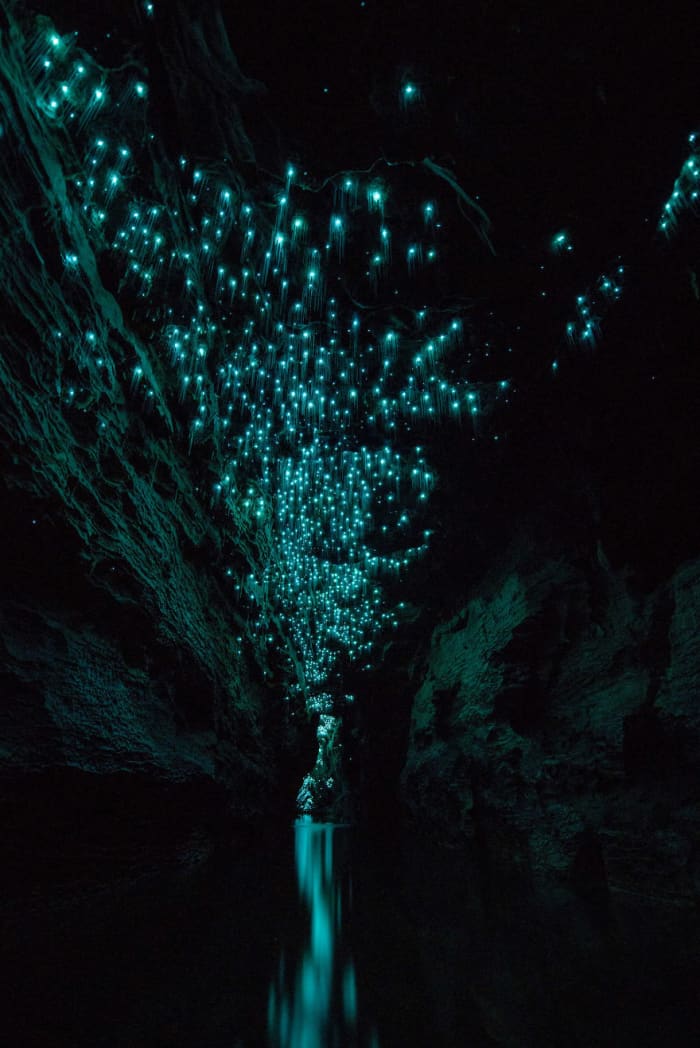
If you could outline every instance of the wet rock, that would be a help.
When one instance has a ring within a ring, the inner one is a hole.
[[[436,828],[442,837],[480,839],[493,863],[518,857],[537,881],[555,874],[585,894],[624,889],[687,901],[698,898],[693,864],[700,823],[700,798],[695,771],[700,764],[700,713],[697,702],[700,668],[695,629],[700,587],[700,561],[687,562],[654,591],[641,596],[622,572],[611,569],[600,548],[595,555],[596,575],[564,555],[554,557],[522,542],[513,544],[499,564],[476,585],[461,612],[435,628],[413,703],[410,742],[403,776],[404,794],[413,817]]]

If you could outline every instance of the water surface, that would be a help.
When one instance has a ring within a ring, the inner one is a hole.
[[[28,882],[23,893],[0,898],[0,953],[5,1001],[0,1019],[0,1043],[17,1048],[82,1048],[486,1048],[490,1046],[592,1048],[694,1048],[700,1026],[700,940],[696,921],[672,903],[620,896],[590,901],[560,890],[535,892],[526,878],[491,875],[466,855],[442,851],[413,837],[391,834],[365,841],[347,827],[305,823],[250,838],[195,865],[139,867],[111,881],[97,861],[90,883]]]

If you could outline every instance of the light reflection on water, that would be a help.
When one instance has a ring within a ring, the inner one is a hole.
[[[295,859],[299,894],[308,912],[308,929],[298,956],[290,958],[282,952],[278,972],[270,987],[268,1006],[268,1027],[269,1043],[276,1048],[333,1048],[343,1046],[380,1048],[375,1031],[364,1033],[359,1021],[356,969],[343,924],[344,911],[347,920],[352,900],[352,886],[349,874],[338,861],[339,853],[348,831],[347,827],[326,823],[316,823],[307,818],[295,823]]]

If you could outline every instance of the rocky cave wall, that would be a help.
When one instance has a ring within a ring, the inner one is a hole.
[[[135,318],[133,296],[123,292],[104,252],[95,251],[94,233],[71,191],[71,143],[34,106],[23,60],[37,26],[18,4],[3,5],[0,70],[3,134],[0,277],[3,303],[0,378],[1,517],[4,549],[0,603],[1,680],[0,741],[1,813],[7,839],[17,840],[17,857],[27,860],[32,832],[35,861],[100,835],[105,848],[111,834],[150,836],[148,825],[207,823],[215,812],[237,820],[285,810],[285,797],[291,806],[299,770],[284,771],[297,738],[279,703],[269,702],[270,683],[256,658],[250,629],[232,591],[252,552],[235,525],[211,513],[208,469],[191,452],[184,420],[167,405],[172,381],[164,368],[153,372],[149,330]],[[145,413],[133,384],[134,362],[152,383]],[[233,106],[229,110],[231,128],[242,129]]]
[[[446,840],[478,843],[492,872],[512,866],[533,886],[554,878],[602,901],[613,891],[693,908],[700,892],[700,658],[697,641],[700,603],[697,470],[698,360],[692,333],[698,306],[692,283],[693,237],[662,252],[651,250],[644,259],[644,275],[630,291],[597,358],[581,359],[559,388],[540,399],[537,415],[518,419],[519,447],[511,445],[504,457],[482,455],[472,471],[455,471],[446,482],[442,551],[433,566],[443,600],[428,585],[423,597],[432,614],[429,643],[404,652],[397,666],[411,708],[406,711],[401,797],[413,822]]]
[[[689,561],[651,594],[636,593],[625,573],[612,569],[600,545],[591,563],[575,566],[563,555],[547,557],[527,538],[514,544],[457,615],[435,628],[412,708],[409,750],[403,784],[410,811],[446,839],[479,838],[500,864],[510,861],[536,880],[555,872],[583,890],[623,889],[690,901],[696,899],[700,885],[698,765],[700,761],[700,713],[697,702],[700,673],[697,644],[700,560]]]

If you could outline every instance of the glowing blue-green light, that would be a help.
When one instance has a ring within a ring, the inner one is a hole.
[[[413,104],[419,100],[420,96],[420,89],[413,81],[406,81],[401,88],[400,100],[403,107]]]
[[[553,254],[560,254],[564,252],[571,252],[573,248],[568,231],[564,230],[561,230],[552,237],[550,243],[550,249]]]
[[[80,200],[86,232],[114,251],[136,297],[147,299],[145,315],[167,317],[154,375],[171,366],[190,447],[213,452],[215,482],[202,482],[201,493],[215,505],[229,509],[252,541],[275,551],[236,591],[250,616],[252,645],[290,647],[309,690],[309,710],[338,684],[342,660],[367,660],[383,631],[399,621],[386,606],[381,577],[398,578],[427,549],[428,531],[403,550],[436,481],[420,449],[410,451],[412,428],[447,419],[462,425],[469,413],[481,413],[481,400],[457,377],[463,332],[455,308],[386,310],[379,289],[398,296],[404,271],[437,259],[438,204],[420,196],[400,202],[386,218],[394,189],[392,165],[359,175],[342,174],[329,180],[328,209],[299,213],[312,188],[295,182],[298,173],[288,164],[271,199],[254,208],[224,185],[223,164],[198,169],[183,155],[172,173],[185,204],[179,212],[137,202],[148,176],[140,132],[130,140],[126,100],[146,99],[150,88],[126,73],[126,93],[114,89],[113,73],[106,73],[96,89],[91,59],[89,80],[71,59],[69,71],[43,38],[43,52],[53,58],[54,77],[41,71],[40,112],[63,116],[69,98],[90,119],[105,111],[98,128],[116,137],[94,139],[83,122],[76,138]],[[156,393],[144,342],[130,376],[133,400],[145,405]],[[351,304],[342,263],[346,249],[353,252],[347,272],[368,276],[377,309]],[[93,368],[96,356],[115,373],[104,332],[78,335]],[[402,102],[417,102],[422,95],[415,81],[401,81]],[[597,296],[615,294],[617,275],[590,292],[597,318]],[[383,533],[392,552],[377,553],[372,542]],[[77,252],[62,255],[65,267],[80,267]],[[68,284],[80,275],[63,271]],[[150,17],[155,5],[140,3]]]

